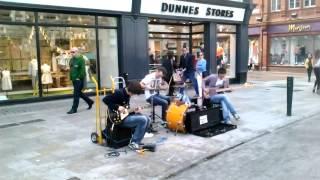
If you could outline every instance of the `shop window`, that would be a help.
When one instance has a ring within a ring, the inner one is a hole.
[[[185,26],[169,25],[161,25],[161,24],[159,25],[149,24],[149,32],[159,32],[176,33],[189,33],[189,26]]]
[[[99,29],[99,46],[101,50],[99,54],[100,56],[100,78],[101,86],[104,87],[111,87],[110,75],[114,77],[119,76],[118,63],[118,51],[117,30],[115,29]]]
[[[218,28],[217,41],[216,58],[217,68],[224,67],[227,69],[227,76],[231,78],[235,78],[236,62],[236,26],[232,25],[228,25],[218,24],[217,27]]]
[[[192,33],[203,33],[204,31],[204,25],[193,25],[192,28]]]
[[[251,63],[252,61],[252,64],[257,65],[260,63],[259,56],[259,38],[257,37],[255,38],[250,38],[249,41],[249,61],[247,62]]]
[[[113,17],[108,17],[98,16],[98,25],[101,26],[108,26],[117,27],[117,18]]]
[[[95,29],[91,28],[60,27],[40,27],[39,30],[40,35],[41,69],[42,74],[41,79],[43,87],[43,96],[51,95],[72,94],[72,83],[70,80],[69,73],[70,71],[69,64],[71,57],[70,49],[73,47],[77,47],[85,60],[85,64],[86,75],[84,85],[84,89],[89,89],[95,87],[90,77],[92,76],[96,77],[96,40]]]
[[[35,31],[34,26],[6,25],[0,25],[0,73],[1,77],[0,86],[0,100],[6,100],[36,97],[38,96],[38,90],[37,86],[38,78],[36,50]]]
[[[161,34],[153,33],[149,33],[149,38],[161,38],[159,39],[163,38],[167,39],[170,38],[168,39],[181,38],[188,39],[189,37],[189,35],[179,34],[165,34],[159,33]]]
[[[271,0],[271,11],[279,11],[280,10],[281,2],[280,4],[281,0]]]
[[[0,12],[0,21],[3,22],[22,22],[33,23],[35,20],[34,12],[25,11],[7,10],[1,9]]]
[[[304,0],[304,7],[311,7],[315,6],[315,0]]]
[[[95,25],[95,18],[94,16],[84,15],[65,14],[57,13],[39,13],[38,15],[39,23],[54,24],[60,24],[69,25],[67,24],[74,25]]]
[[[289,8],[292,9],[299,8],[300,6],[300,0],[289,0]]]
[[[314,54],[314,53],[316,49],[319,38],[318,37],[310,36],[295,36],[291,37],[277,37],[271,38],[270,59],[269,64],[272,65],[280,65],[299,66],[303,66],[308,53]]]
[[[204,38],[203,34],[193,34],[192,37],[192,52],[195,57],[196,57],[196,53],[201,51],[204,50]]]

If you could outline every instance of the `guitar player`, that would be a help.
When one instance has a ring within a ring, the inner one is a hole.
[[[122,113],[127,110],[125,106],[129,106],[131,96],[136,95],[142,94],[143,91],[138,81],[131,81],[126,88],[118,89],[112,94],[108,95],[107,96],[103,98],[103,102],[108,106],[109,110],[109,112],[117,112]],[[135,110],[135,114],[131,114],[122,120],[122,122],[118,125],[120,126],[130,128],[135,128],[134,133],[129,145],[128,145],[130,149],[135,150],[136,150],[140,149],[140,145],[143,138],[150,124],[150,119],[146,116],[145,116],[140,113],[141,109],[140,108],[136,108]]]
[[[224,92],[230,92],[231,90],[229,86],[229,80],[225,77],[226,75],[226,70],[225,68],[221,68],[218,70],[218,74],[212,74],[203,79],[203,88],[204,98],[205,98],[209,99],[210,103],[220,103],[222,107],[223,111],[223,119],[224,123],[229,124],[231,124],[231,120],[230,115],[231,113],[235,120],[240,120],[240,118],[230,100]]]

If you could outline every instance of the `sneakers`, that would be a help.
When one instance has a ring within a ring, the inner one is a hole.
[[[240,120],[240,116],[236,113],[234,114],[233,115],[234,119],[238,121]]]
[[[139,144],[135,143],[136,142],[131,142],[128,146],[131,150],[135,151],[140,149],[140,148]]]

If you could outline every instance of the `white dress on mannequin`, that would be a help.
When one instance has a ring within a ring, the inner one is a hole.
[[[36,89],[37,88],[38,76],[38,66],[37,59],[32,59],[29,64],[29,67],[28,72],[32,79],[32,85],[33,89]]]
[[[46,85],[48,84],[52,84],[53,82],[51,72],[51,67],[49,65],[45,64],[44,63],[41,67],[42,72],[42,76],[41,78],[42,84]]]
[[[10,71],[8,70],[3,70],[2,73],[2,89],[3,91],[7,91],[12,90],[12,85]]]

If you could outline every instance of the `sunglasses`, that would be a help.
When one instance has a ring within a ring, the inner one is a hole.
[[[71,51],[70,53],[75,53],[75,51]]]

